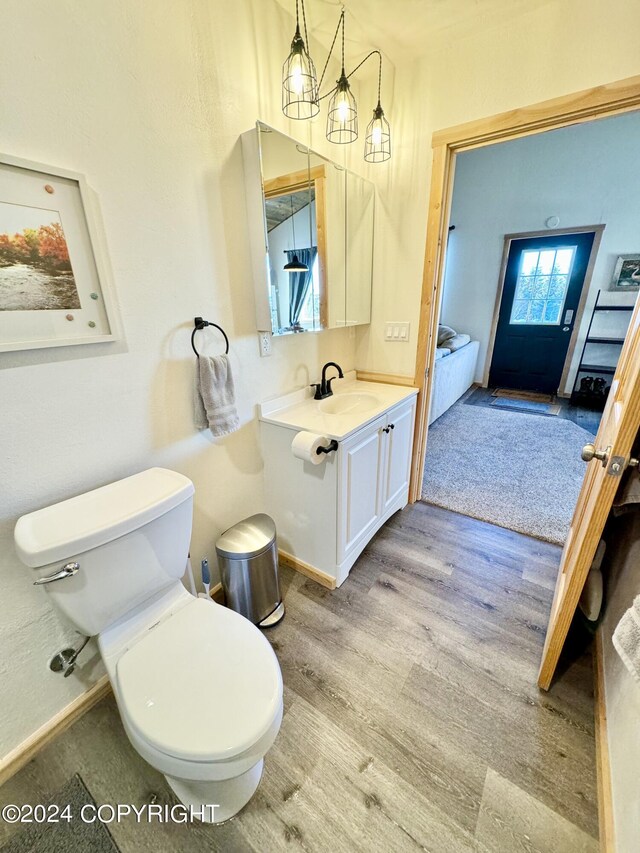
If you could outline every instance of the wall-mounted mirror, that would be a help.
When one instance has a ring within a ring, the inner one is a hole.
[[[255,131],[246,132],[242,138],[254,279],[256,292],[257,328],[279,335],[370,323],[375,193],[373,184],[330,161],[303,145],[259,122]]]

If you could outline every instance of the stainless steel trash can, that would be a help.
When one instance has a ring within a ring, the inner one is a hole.
[[[279,587],[275,521],[265,514],[256,514],[231,527],[221,535],[216,544],[219,567],[227,605],[260,627],[268,627],[277,623],[285,615]]]

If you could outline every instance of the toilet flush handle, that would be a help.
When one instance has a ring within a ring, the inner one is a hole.
[[[75,562],[69,562],[58,571],[50,575],[40,578],[34,582],[34,585],[42,585],[47,584],[73,576],[79,571],[80,567],[79,563]]]

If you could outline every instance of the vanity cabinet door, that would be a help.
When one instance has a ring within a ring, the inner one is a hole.
[[[386,449],[386,467],[384,476],[382,515],[399,499],[403,492],[408,498],[408,493],[415,413],[415,397],[411,401],[390,411],[387,416],[386,432],[384,433]]]
[[[368,540],[380,517],[382,506],[382,478],[379,473],[385,468],[383,454],[386,448],[386,436],[382,429],[386,426],[386,416],[382,416],[341,445],[338,499],[338,563],[341,563],[345,556],[364,539]]]

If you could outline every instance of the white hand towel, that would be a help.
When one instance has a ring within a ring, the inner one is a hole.
[[[640,684],[640,595],[638,595],[631,606],[621,618],[613,634],[613,644],[625,664],[636,681]]]
[[[220,437],[239,429],[239,420],[235,404],[235,393],[230,361],[226,354],[213,357],[200,356],[197,360],[195,395],[195,424],[198,429],[210,429],[213,436]]]

